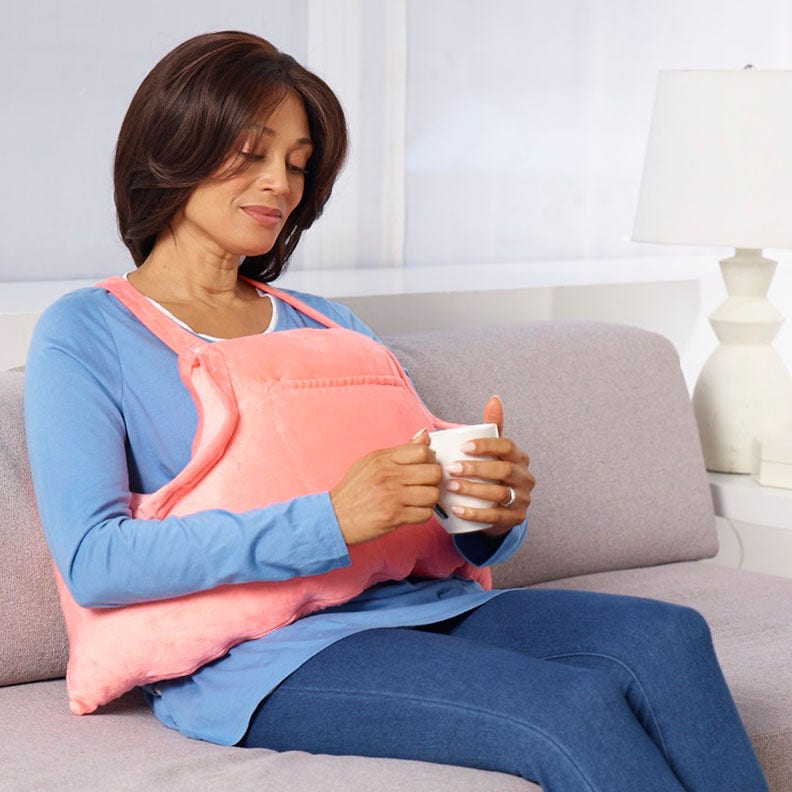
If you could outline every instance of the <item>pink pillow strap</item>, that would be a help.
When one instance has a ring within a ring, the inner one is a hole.
[[[150,300],[133,286],[125,279],[119,276],[113,276],[98,283],[96,288],[103,288],[119,300],[143,325],[168,346],[178,355],[183,355],[209,343],[180,326],[152,304]]]
[[[265,283],[254,280],[245,276],[240,276],[241,278],[255,287],[275,297],[292,306],[305,315],[323,325],[332,328],[338,328],[342,326],[295,296],[287,292]]]

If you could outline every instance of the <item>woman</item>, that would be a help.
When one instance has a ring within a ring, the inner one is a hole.
[[[440,537],[431,518],[442,478],[425,433],[352,456],[326,488],[278,498],[259,508],[227,506],[252,477],[255,491],[282,475],[276,454],[257,479],[247,466],[235,468],[214,504],[193,511],[145,512],[139,503],[166,491],[194,464],[204,437],[212,436],[211,411],[184,385],[207,354],[227,355],[215,367],[269,364],[269,354],[246,351],[277,349],[284,367],[313,366],[322,340],[367,344],[363,364],[380,349],[371,331],[344,308],[317,297],[270,290],[301,236],[322,210],[344,158],[347,142],[342,110],[326,84],[257,36],[231,32],[197,36],[169,53],[149,74],[133,100],[121,130],[116,155],[116,202],[121,233],[137,268],[127,278],[68,295],[46,311],[37,329],[28,361],[26,405],[31,463],[43,523],[62,583],[63,605],[110,618],[150,606],[260,585],[268,591],[295,585],[305,596],[281,624],[248,640],[238,637],[191,672],[145,685],[145,697],[159,719],[182,733],[224,744],[412,758],[499,770],[536,780],[547,790],[759,790],[767,787],[716,661],[706,625],[694,611],[648,600],[565,591],[488,591],[485,568],[510,556],[523,541],[533,481],[526,454],[506,437],[477,441],[469,453],[486,458],[454,466],[447,488],[496,502],[492,509],[461,509],[459,517],[492,525],[484,531]],[[377,554],[390,572],[359,591],[318,604],[334,576]],[[252,457],[272,452],[283,430],[303,432],[300,396],[283,399],[284,416],[266,430],[259,427]],[[409,557],[410,573],[390,571],[394,555],[432,535],[431,556],[453,554],[452,574]],[[484,420],[502,424],[502,406],[496,396],[484,406]],[[234,388],[257,387],[232,370]],[[289,339],[298,339],[297,353],[280,354]],[[338,445],[354,432],[351,420],[340,431]]]

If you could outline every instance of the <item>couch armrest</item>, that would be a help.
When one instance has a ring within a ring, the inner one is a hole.
[[[68,646],[49,555],[38,516],[28,463],[23,420],[23,395],[24,375],[17,371],[0,371],[0,686],[62,676],[65,672]]]

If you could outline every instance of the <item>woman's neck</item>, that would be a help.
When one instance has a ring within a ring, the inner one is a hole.
[[[243,293],[248,291],[247,285],[238,281],[240,257],[213,253],[204,249],[190,249],[189,245],[177,244],[170,234],[158,240],[152,252],[136,272],[130,274],[129,280],[138,289],[159,302],[202,302],[218,305],[235,301]]]

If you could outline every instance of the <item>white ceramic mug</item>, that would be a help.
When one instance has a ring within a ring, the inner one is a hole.
[[[490,457],[472,456],[461,451],[460,447],[468,441],[484,437],[498,437],[497,424],[486,423],[430,432],[430,447],[435,451],[436,459],[443,469],[440,498],[435,510],[438,520],[448,532],[453,534],[477,531],[490,527],[490,524],[475,522],[457,517],[450,508],[456,506],[475,508],[490,508],[494,502],[452,492],[445,489],[445,483],[451,478],[460,478],[460,476],[450,476],[446,470],[447,466],[456,461],[490,459]],[[481,479],[472,478],[473,482]]]

